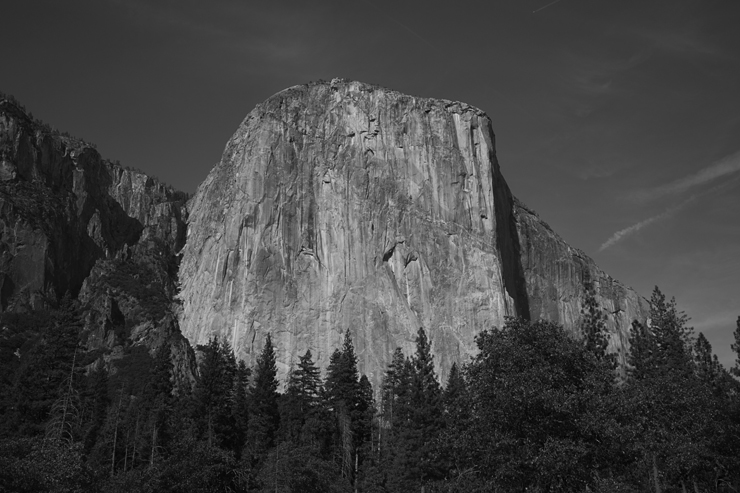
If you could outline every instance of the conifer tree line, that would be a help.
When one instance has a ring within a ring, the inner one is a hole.
[[[508,318],[504,326],[484,331],[476,337],[478,353],[466,363],[452,367],[445,383],[439,382],[432,353],[433,331],[418,330],[412,355],[396,349],[377,389],[358,371],[357,356],[348,330],[322,376],[310,350],[295,360],[285,382],[278,382],[274,347],[269,335],[253,368],[236,359],[228,342],[214,338],[198,348],[198,370],[194,381],[175,384],[170,345],[163,342],[152,356],[145,347],[128,345],[122,358],[105,366],[80,344],[82,325],[80,310],[69,299],[50,311],[2,315],[0,327],[0,491],[407,492],[606,492],[736,491],[740,490],[740,320],[734,332],[736,360],[729,372],[721,365],[704,334],[695,335],[684,313],[656,287],[651,296],[649,320],[631,325],[628,365],[621,369],[608,349],[606,317],[598,303],[589,278],[579,327],[565,327],[549,322]]]

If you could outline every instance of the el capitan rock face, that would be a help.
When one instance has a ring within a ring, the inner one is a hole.
[[[205,343],[212,334],[229,341],[239,357],[253,365],[269,332],[276,347],[279,369],[283,375],[308,348],[323,368],[348,328],[353,338],[361,369],[377,385],[394,349],[400,346],[409,355],[419,326],[428,332],[439,373],[444,379],[453,361],[465,361],[475,350],[474,336],[481,330],[503,325],[505,316],[541,317],[567,324],[577,323],[584,293],[583,280],[586,270],[596,282],[599,300],[616,315],[609,318],[613,349],[624,349],[629,320],[643,317],[644,307],[636,294],[602,273],[589,258],[564,243],[538,217],[515,202],[499,170],[491,121],[482,111],[463,103],[412,97],[380,87],[338,79],[290,88],[275,95],[253,109],[228,143],[220,163],[210,173],[189,204],[189,230],[180,271],[182,310],[179,323],[192,344]]]

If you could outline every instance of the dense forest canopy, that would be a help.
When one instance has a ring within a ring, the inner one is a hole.
[[[286,382],[278,382],[274,349],[269,336],[254,368],[237,361],[229,344],[216,338],[197,348],[199,365],[194,384],[174,384],[170,347],[163,343],[152,355],[146,348],[127,343],[124,357],[107,364],[81,346],[80,308],[68,298],[49,311],[2,315],[0,403],[0,491],[356,491],[379,492],[569,491],[614,492],[645,491],[738,491],[740,483],[740,356],[729,371],[719,364],[704,334],[694,335],[686,316],[656,288],[650,300],[651,312],[647,324],[633,323],[628,368],[618,368],[614,357],[607,353],[604,315],[589,295],[576,331],[545,321],[508,320],[504,327],[483,331],[477,338],[478,354],[467,363],[453,368],[444,386],[437,379],[428,331],[419,328],[414,355],[395,350],[380,387],[375,390],[358,370],[356,353],[348,331],[322,377],[309,350],[296,361]],[[740,317],[732,349],[740,350]],[[568,334],[583,333],[581,340]]]

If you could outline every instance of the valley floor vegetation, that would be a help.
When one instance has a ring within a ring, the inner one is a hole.
[[[215,338],[199,348],[198,368],[192,384],[175,384],[169,346],[163,343],[152,358],[146,348],[128,345],[125,358],[106,370],[97,355],[79,346],[81,323],[79,309],[67,300],[56,309],[44,313],[3,314],[0,325],[0,491],[213,492],[548,492],[739,491],[740,479],[740,356],[729,373],[718,361],[704,335],[695,336],[682,312],[656,288],[651,297],[649,324],[632,324],[628,366],[621,368],[606,350],[605,318],[589,290],[579,327],[564,328],[551,322],[509,319],[504,326],[477,335],[478,354],[463,366],[453,366],[444,387],[438,382],[427,333],[419,328],[414,355],[395,350],[380,389],[373,389],[368,379],[358,373],[356,354],[349,333],[333,354],[323,379],[308,350],[295,364],[282,393],[277,378],[275,355],[269,336],[254,368],[236,360],[229,344]],[[740,318],[732,349],[740,350]]]

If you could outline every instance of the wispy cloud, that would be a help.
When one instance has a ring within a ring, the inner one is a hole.
[[[600,252],[612,246],[618,242],[648,226],[662,220],[668,219],[684,208],[703,196],[720,194],[723,191],[733,187],[740,181],[740,177],[733,177],[721,183],[700,192],[695,193],[687,199],[675,206],[667,209],[663,212],[614,233],[607,241],[603,243],[599,249]],[[728,157],[736,156],[736,159],[740,158],[740,152]],[[719,161],[724,162],[725,160]]]
[[[629,195],[629,198],[638,203],[643,203],[669,195],[674,195],[679,194],[717,179],[740,171],[740,150],[702,169],[695,173],[671,182],[652,188],[643,190],[639,190]]]
[[[616,89],[613,85],[612,78],[627,66],[627,62],[610,60],[590,53],[579,53],[571,51],[563,53],[566,61],[565,66],[570,68],[564,74],[564,83],[578,94],[586,96],[599,96],[607,94]]]
[[[619,167],[611,167],[604,165],[600,166],[591,166],[585,167],[575,172],[580,179],[585,181],[593,179],[599,179],[608,178],[614,175],[619,171]]]
[[[575,47],[566,51],[562,65],[563,81],[575,101],[568,100],[576,117],[586,117],[602,106],[607,99],[630,94],[634,87],[634,82],[652,69],[647,64],[647,60],[684,59],[722,58],[727,56],[715,41],[706,24],[689,8],[692,1],[678,2],[685,5],[672,8],[673,20],[659,20],[649,15],[644,16],[641,20],[627,17],[615,19],[609,26],[601,26],[601,32],[594,32],[594,43]],[[643,12],[652,10],[650,6],[634,10]]]
[[[646,219],[616,232],[605,242],[600,246],[599,251],[600,252],[612,246],[622,240],[634,234],[644,228],[654,223],[671,217],[696,199],[693,195],[692,197],[678,205],[670,208],[659,214]]]
[[[561,51],[560,55],[562,68],[560,78],[562,86],[567,93],[565,100],[574,115],[582,118],[589,115],[611,98],[622,93],[621,81],[622,75],[635,68],[647,59],[647,50],[634,49],[628,57],[622,53],[606,52],[597,50],[590,46]]]

